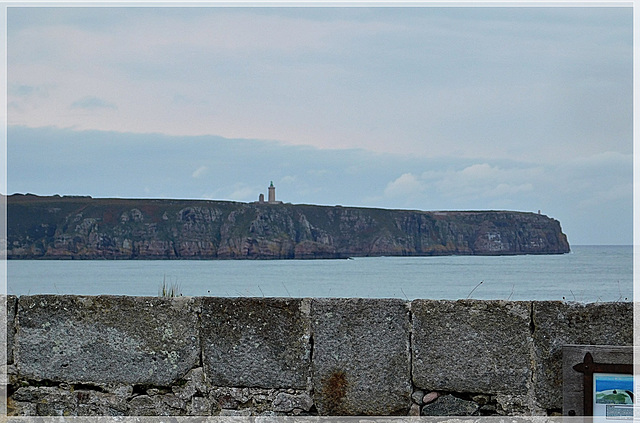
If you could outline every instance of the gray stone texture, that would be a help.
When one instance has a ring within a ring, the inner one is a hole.
[[[7,318],[6,325],[6,339],[7,345],[6,349],[7,353],[7,364],[13,364],[13,348],[16,328],[15,327],[15,319],[16,315],[17,303],[18,298],[12,295],[8,295],[6,303],[6,314]]]
[[[215,386],[224,386],[305,389],[309,373],[311,348],[308,315],[308,300],[277,298],[208,298],[202,298],[202,325],[201,329],[204,371],[209,382]]]
[[[186,414],[187,406],[186,402],[172,394],[157,394],[155,395],[139,395],[128,401],[129,411],[129,415],[138,416],[180,416]]]
[[[73,414],[75,411],[77,400],[74,394],[67,390],[62,390],[55,387],[41,386],[43,387],[26,387],[18,389],[8,401],[7,405],[9,416],[15,409],[20,415],[53,416],[65,416]]]
[[[633,346],[633,303],[595,303],[587,304],[556,302],[547,301],[533,303],[534,346],[535,380],[535,399],[543,409],[559,409],[563,406],[562,387],[562,347],[568,344]]]
[[[196,395],[203,396],[208,393],[209,389],[206,383],[202,367],[198,367],[188,372],[182,380],[183,383],[178,386],[173,386],[172,389],[173,393],[178,397],[184,400],[188,400]]]
[[[416,386],[425,390],[449,391],[453,392],[518,393],[526,394],[531,376],[530,364],[531,336],[529,324],[531,303],[524,302],[465,300],[455,301],[416,300],[411,303],[413,330],[412,350],[413,354],[413,381]]]
[[[273,402],[273,410],[277,412],[290,412],[296,409],[303,411],[309,411],[313,405],[313,401],[309,395],[305,393],[296,395],[297,394],[291,394],[284,392],[280,392],[275,398]]]
[[[194,299],[114,296],[72,296],[39,295],[20,297],[18,303],[18,330],[15,341],[14,354],[19,377],[29,379],[74,382],[148,384],[168,386],[180,378],[199,362],[200,346],[198,336],[197,303]]]
[[[313,299],[311,305],[311,316],[314,350],[312,363],[314,402],[320,415],[407,415],[411,405],[410,359],[409,344],[410,322],[408,304],[400,300],[388,299]]]
[[[475,402],[462,399],[449,394],[440,397],[433,402],[423,407],[421,414],[423,416],[468,416],[477,415],[480,406]]]
[[[472,413],[484,415],[542,415],[559,412],[562,402],[562,349],[567,344],[632,346],[633,307],[631,303],[580,304],[556,302],[458,301],[367,299],[201,298],[156,298],[100,296],[41,296],[7,297],[7,317],[8,339],[8,360],[13,343],[13,364],[6,366],[9,379],[8,415],[46,415],[92,416],[107,415],[253,416],[312,415],[396,415],[441,414],[437,407],[447,406],[447,413]]]

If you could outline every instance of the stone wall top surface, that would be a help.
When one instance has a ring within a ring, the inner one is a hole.
[[[308,381],[311,349],[308,317],[309,309],[308,300],[300,299],[270,298],[211,298],[207,297],[202,299],[202,326],[201,331],[205,372],[212,384],[220,386],[275,387],[306,388]]]
[[[409,309],[404,301],[392,299],[313,299],[311,317],[314,346],[314,355],[312,363],[314,398],[320,414],[339,415],[381,415],[406,414],[411,404],[410,359],[410,347],[409,342],[410,324]]]
[[[414,300],[411,305],[413,316],[413,379],[416,386],[429,390],[464,392],[480,392],[526,394],[531,380],[531,373],[529,356],[532,346],[530,323],[531,304],[527,302],[483,301],[472,300],[454,301]]]
[[[18,301],[17,331],[14,349],[14,356],[19,373],[25,377],[41,380],[76,382],[115,382],[137,384],[170,385],[199,363],[200,348],[198,333],[198,323],[199,301],[191,298],[166,299],[153,297],[105,296],[72,296],[38,295],[20,297]]]

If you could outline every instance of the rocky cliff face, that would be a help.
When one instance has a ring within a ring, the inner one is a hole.
[[[558,221],[540,214],[505,211],[471,211],[435,212],[282,204],[277,205],[193,200],[179,200],[93,199],[89,197],[42,197],[30,195],[13,195],[8,197],[8,227],[7,248],[8,258],[141,259],[203,258],[210,259],[279,259],[302,258],[343,258],[351,256],[382,256],[552,254],[569,253],[569,245]]]

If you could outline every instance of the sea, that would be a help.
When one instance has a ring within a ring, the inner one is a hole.
[[[633,246],[590,246],[572,246],[571,253],[559,255],[388,257],[358,257],[350,259],[314,260],[7,260],[7,293],[14,295],[57,294],[159,296],[163,286],[174,288],[178,295],[189,296],[246,297],[313,297],[422,299],[549,300],[587,303],[633,301]]]

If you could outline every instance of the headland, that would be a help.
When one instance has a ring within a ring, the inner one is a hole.
[[[7,197],[7,258],[12,259],[301,259],[376,256],[485,255],[562,254],[570,251],[569,243],[558,221],[539,213],[515,211],[428,211],[294,204],[278,202],[270,193],[269,200],[250,203],[203,200],[96,198],[75,196],[43,196],[15,194]]]

